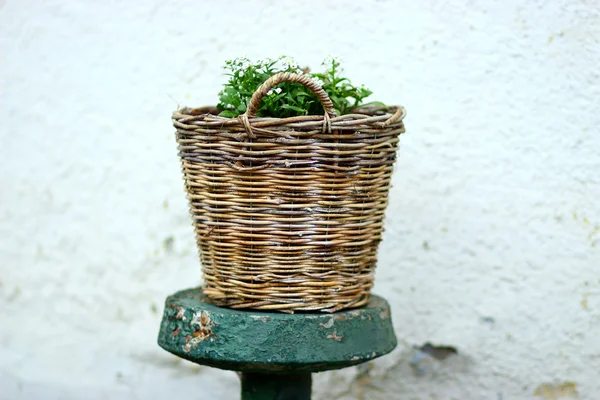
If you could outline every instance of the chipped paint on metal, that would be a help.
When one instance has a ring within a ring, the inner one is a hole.
[[[190,327],[197,326],[194,332],[190,335],[186,336],[186,341],[182,348],[185,353],[189,352],[197,347],[202,342],[208,340],[213,341],[217,337],[212,330],[212,328],[215,324],[207,311],[195,312],[190,323]]]
[[[182,307],[178,307],[177,310],[176,318],[181,320],[184,321],[186,320],[185,313],[185,309]]]
[[[332,327],[334,325],[335,319],[332,315],[329,320],[325,323],[320,323],[319,325],[324,328],[328,329]]]
[[[271,317],[268,316],[252,315],[249,317],[256,321],[260,321],[265,322],[265,323],[270,321]]]
[[[327,335],[327,339],[332,339],[338,342],[341,342],[343,340],[343,336],[339,335],[336,334],[338,333],[334,330],[335,331],[331,334]]]
[[[390,318],[390,310],[388,309],[384,309],[379,313],[379,317],[383,320]]]

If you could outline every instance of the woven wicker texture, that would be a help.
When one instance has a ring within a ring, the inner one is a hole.
[[[270,78],[258,89],[249,103],[247,112],[237,118],[226,118],[213,115],[210,109],[182,109],[172,114],[179,150],[205,281],[204,293],[219,306],[288,312],[318,310],[331,312],[363,305],[367,302],[372,285],[393,167],[395,161],[399,134],[404,133],[404,108],[392,107],[393,114],[371,115],[360,113],[336,116],[326,93],[306,76],[282,72]],[[305,85],[320,98],[326,115],[296,117],[283,119],[253,117],[261,100],[271,88],[284,81],[298,82]]]

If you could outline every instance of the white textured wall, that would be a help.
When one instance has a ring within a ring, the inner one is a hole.
[[[243,54],[255,58],[287,54],[313,67],[330,53],[343,57],[348,76],[374,90],[376,99],[406,105],[408,113],[380,258],[376,290],[391,301],[399,349],[358,374],[356,369],[317,375],[314,389],[316,399],[500,399],[567,398],[575,387],[581,399],[600,399],[600,25],[600,8],[596,1],[415,1],[305,2],[247,1],[176,2],[0,1],[0,399],[162,399],[167,397],[236,399],[239,391],[236,375],[179,361],[154,345],[164,298],[171,292],[198,284],[200,276],[170,119],[177,102],[197,106],[216,103],[224,60]],[[412,346],[427,342],[456,346],[460,355],[441,362],[424,360],[420,376],[411,365]]]

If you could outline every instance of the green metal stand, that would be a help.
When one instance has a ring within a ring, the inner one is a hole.
[[[214,306],[203,294],[201,289],[189,289],[177,293],[167,298],[158,340],[160,346],[171,353],[195,363],[242,373],[242,400],[309,400],[311,391],[311,373],[357,365],[388,353],[394,349],[397,343],[387,302],[378,296],[372,296],[368,305],[362,308],[329,314],[323,313],[302,313],[290,314],[235,310]]]

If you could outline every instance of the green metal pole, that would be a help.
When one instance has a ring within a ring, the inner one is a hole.
[[[241,400],[311,400],[311,389],[312,379],[310,373],[298,374],[274,374],[252,373],[242,373],[241,380],[242,393]]]

